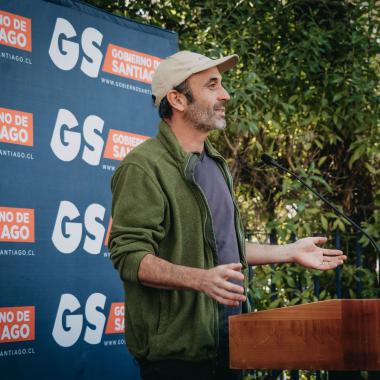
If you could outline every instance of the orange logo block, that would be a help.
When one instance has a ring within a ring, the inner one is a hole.
[[[0,343],[5,343],[23,341],[28,341],[35,340],[35,306],[21,306],[19,307],[4,307],[0,308]]]
[[[33,114],[25,112],[9,109],[4,108],[0,108],[0,142],[22,145],[29,146],[33,146]]]
[[[23,50],[30,52],[32,51],[31,19],[21,16],[0,10],[0,44]]]
[[[34,219],[34,209],[15,208],[5,207],[0,207],[0,242],[35,242],[34,229],[35,222]]]
[[[124,317],[125,311],[125,307],[123,302],[118,302],[120,303],[112,303],[109,315],[105,332],[105,334],[122,333],[124,333],[125,329],[125,322]]]
[[[123,77],[150,84],[152,80],[152,76],[162,59],[136,51],[127,49],[113,44],[109,44],[108,47],[102,71]]]
[[[104,158],[107,158],[117,160],[121,160],[134,148],[149,138],[150,137],[137,134],[127,132],[123,131],[110,129],[108,136],[105,150],[104,154]]]

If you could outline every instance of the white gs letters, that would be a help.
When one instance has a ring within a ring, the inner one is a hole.
[[[79,221],[73,221],[81,215],[78,209],[71,201],[62,200],[60,203],[53,231],[52,236],[52,241],[57,250],[65,254],[69,254],[75,251],[79,246],[82,239],[83,224]],[[99,221],[104,221],[105,212],[105,208],[99,204],[93,203],[88,206],[84,215],[84,225],[86,233],[83,248],[85,251],[91,254],[98,254],[100,253],[105,233],[105,228]]]
[[[74,160],[78,155],[81,148],[82,134],[79,130],[74,131],[79,125],[78,121],[73,113],[66,109],[59,109],[56,120],[55,125],[50,144],[53,153],[61,160],[67,162]],[[102,133],[104,125],[104,120],[95,115],[88,115],[84,121],[83,126],[83,136],[85,144],[82,154],[82,159],[87,163],[93,166],[99,165],[104,144],[102,136],[98,133]]]
[[[81,305],[77,298],[73,295],[68,293],[62,295],[60,301],[52,333],[53,337],[57,344],[63,347],[72,347],[78,340],[82,332],[84,321],[86,321],[94,327],[86,326],[85,330],[84,339],[85,342],[95,345],[101,342],[102,335],[106,320],[105,315],[96,308],[104,309],[106,300],[106,296],[100,293],[94,293],[90,295],[86,302],[84,316],[79,311]]]
[[[77,34],[72,24],[64,18],[57,18],[50,45],[49,50],[49,55],[53,62],[59,69],[67,71],[72,70],[77,64],[80,54],[80,47],[82,48],[84,55],[82,59],[80,68],[83,73],[90,77],[95,78],[98,76],[103,56],[103,55],[100,49],[103,37],[103,34],[98,31],[97,29],[89,27],[84,30],[81,36],[81,44],[72,40]]]

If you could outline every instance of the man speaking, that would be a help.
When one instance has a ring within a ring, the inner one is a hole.
[[[247,311],[247,269],[249,265],[290,262],[321,270],[333,269],[347,258],[339,251],[318,247],[327,240],[322,237],[303,238],[292,244],[279,246],[252,244],[245,241],[243,228],[233,191],[232,179],[226,162],[213,147],[207,138],[209,131],[226,128],[225,106],[230,97],[222,84],[221,73],[234,67],[239,59],[234,55],[214,60],[193,52],[181,51],[161,62],[153,77],[152,84],[153,99],[162,120],[157,136],[138,146],[121,162],[112,179],[112,214],[113,222],[109,242],[111,258],[123,281],[125,292],[126,342],[130,351],[139,362],[142,378],[146,380],[195,379],[241,379],[241,371],[229,370],[228,353],[228,316]]]

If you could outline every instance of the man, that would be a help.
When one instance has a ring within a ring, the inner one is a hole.
[[[311,268],[332,269],[346,260],[341,251],[324,249],[317,246],[327,240],[321,237],[302,239],[293,244],[281,246],[257,245],[245,242],[242,225],[233,192],[231,176],[225,161],[206,139],[211,130],[226,128],[225,105],[230,98],[222,83],[221,73],[235,66],[238,60],[236,55],[213,60],[196,53],[181,51],[163,61],[155,72],[152,83],[153,98],[162,119],[157,137],[149,140],[132,151],[119,166],[112,180],[113,201],[112,208],[113,223],[109,243],[111,258],[123,281],[126,295],[126,340],[129,350],[139,361],[142,379],[231,379],[240,377],[240,373],[228,369],[228,316],[247,310],[246,300],[247,282],[246,272],[248,265],[293,262]]]

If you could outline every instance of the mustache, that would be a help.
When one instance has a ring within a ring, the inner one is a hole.
[[[218,102],[213,106],[213,110],[224,109],[225,107],[226,102],[224,101],[220,101]]]

